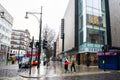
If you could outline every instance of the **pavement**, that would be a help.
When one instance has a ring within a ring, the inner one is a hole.
[[[18,72],[18,68],[19,70],[17,62],[16,64],[10,64],[0,65],[0,80],[1,80],[1,77],[16,77],[18,75],[16,75]]]
[[[63,63],[57,62],[58,61],[54,62],[50,62],[49,65],[50,66],[43,66],[43,64],[41,64],[39,70],[38,70],[36,66],[32,67],[31,72],[31,74],[29,74],[29,70],[24,71],[18,70],[18,73],[17,74],[22,77],[27,78],[35,78],[50,77],[54,77],[59,76],[57,77],[62,76],[68,76],[83,75],[98,74],[101,74],[115,72],[120,72],[119,70],[115,71],[117,70],[108,70],[104,71],[103,69],[99,69],[98,66],[91,66],[87,67],[84,65],[76,66],[76,72],[71,72],[70,69],[70,64],[69,67],[69,71],[65,73],[64,68],[64,67]]]

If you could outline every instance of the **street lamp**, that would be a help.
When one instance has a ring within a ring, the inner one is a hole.
[[[18,64],[19,66],[20,54],[20,49],[21,45],[20,47],[21,41],[21,34],[20,32],[19,39],[19,47],[18,58]]]
[[[1,18],[4,18],[4,12],[3,11],[1,12],[0,13]]]
[[[37,64],[38,73],[39,75],[40,62],[41,49],[41,36],[42,24],[42,5],[41,8],[41,13],[35,12],[26,12],[26,14],[25,18],[28,19],[28,14],[32,14],[35,18],[36,17],[37,21],[38,19],[39,25],[39,42],[38,55],[38,66]],[[40,16],[40,21],[35,15],[33,14],[39,14]]]

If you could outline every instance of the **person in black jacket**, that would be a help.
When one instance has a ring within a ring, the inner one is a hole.
[[[73,58],[71,65],[71,73],[72,71],[72,67],[74,70],[75,73],[76,71],[75,64],[75,60]]]

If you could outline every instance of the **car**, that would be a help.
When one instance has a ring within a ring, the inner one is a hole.
[[[33,66],[36,66],[38,63],[35,59],[32,63]]]
[[[30,58],[28,57],[23,57],[21,61],[19,63],[19,68],[29,68],[30,66]]]

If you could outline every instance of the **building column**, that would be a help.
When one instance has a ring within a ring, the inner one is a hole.
[[[78,65],[80,65],[80,54],[77,54],[76,59]]]

